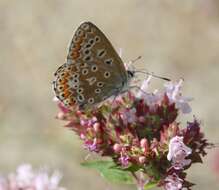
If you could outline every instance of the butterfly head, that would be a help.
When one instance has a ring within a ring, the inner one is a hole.
[[[135,71],[133,70],[127,70],[128,80],[129,78],[129,80],[133,78],[135,74]]]
[[[127,72],[127,81],[125,82],[123,82],[123,86],[121,91],[127,91],[129,89],[130,85],[130,84],[132,80],[135,76],[135,71],[129,68],[126,72]]]

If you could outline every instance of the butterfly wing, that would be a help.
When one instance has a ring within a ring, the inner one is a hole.
[[[56,78],[54,84],[54,89],[57,96],[65,105],[69,107],[75,104],[79,105],[80,107],[84,107],[88,105],[92,105],[98,103],[111,96],[119,92],[127,81],[127,73],[125,69],[124,65],[122,61],[109,41],[103,33],[93,24],[89,22],[84,22],[86,23],[82,23],[76,31],[69,48],[69,52],[67,58],[67,62],[57,70],[55,74]]]
[[[96,61],[101,62],[105,61],[106,64],[111,65],[115,68],[116,67],[122,77],[126,80],[127,76],[123,62],[119,56],[110,42],[100,29],[92,23],[90,22],[84,22],[79,26],[74,35],[70,44],[67,59],[67,63],[86,62],[91,62]]]

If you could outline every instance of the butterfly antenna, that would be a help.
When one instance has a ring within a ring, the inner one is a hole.
[[[141,56],[139,56],[133,60],[131,60],[131,63],[133,63],[137,61],[143,57]]]
[[[127,65],[128,68],[130,68],[130,66],[134,67],[132,64],[142,58],[142,56],[139,56],[133,60],[129,61]]]
[[[172,81],[168,78],[159,76],[149,72],[141,71],[134,71],[137,73],[142,73],[147,75],[151,75],[153,77],[161,79],[167,81]]]
[[[156,75],[153,73],[152,73],[145,71],[134,71],[135,73],[139,72],[137,73],[143,73],[144,74],[153,76],[153,77],[161,79],[167,81],[171,81],[169,78],[163,77]],[[139,56],[133,60],[131,60],[129,65],[128,66],[128,67],[134,63],[135,62],[142,58],[142,56]]]

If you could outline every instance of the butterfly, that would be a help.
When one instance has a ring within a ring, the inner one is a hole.
[[[91,22],[85,22],[80,25],[76,31],[70,44],[66,63],[59,67],[55,73],[55,78],[53,82],[53,86],[56,97],[67,107],[70,108],[77,106],[81,109],[87,108],[102,102],[113,95],[116,96],[126,89],[129,83],[130,79],[134,77],[134,71],[126,70],[124,63],[110,42],[100,29]]]

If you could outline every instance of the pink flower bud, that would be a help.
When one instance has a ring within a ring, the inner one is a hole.
[[[139,161],[141,164],[145,163],[146,159],[146,157],[144,156],[140,156],[139,159]]]
[[[85,135],[82,133],[81,132],[80,137],[83,141],[85,139]]]
[[[138,118],[139,122],[143,122],[141,123],[145,122],[145,118],[142,116],[141,116]]]
[[[141,139],[140,144],[141,148],[147,148],[148,146],[148,142],[146,138],[142,138],[144,139]]]
[[[81,116],[82,114],[83,113],[79,110],[77,110],[76,114],[78,115],[76,116]]]
[[[86,120],[82,119],[80,121],[80,125],[83,126],[85,126],[87,122]]]
[[[93,118],[92,116],[92,122],[96,122],[97,120],[98,119],[94,116]]]
[[[120,152],[122,148],[120,144],[114,144],[113,148],[116,153],[119,153]]]
[[[61,120],[65,119],[65,114],[62,112],[58,112],[57,116],[56,117],[56,118]]]
[[[98,132],[100,128],[100,123],[96,122],[95,124],[94,122],[93,128],[95,132]]]

